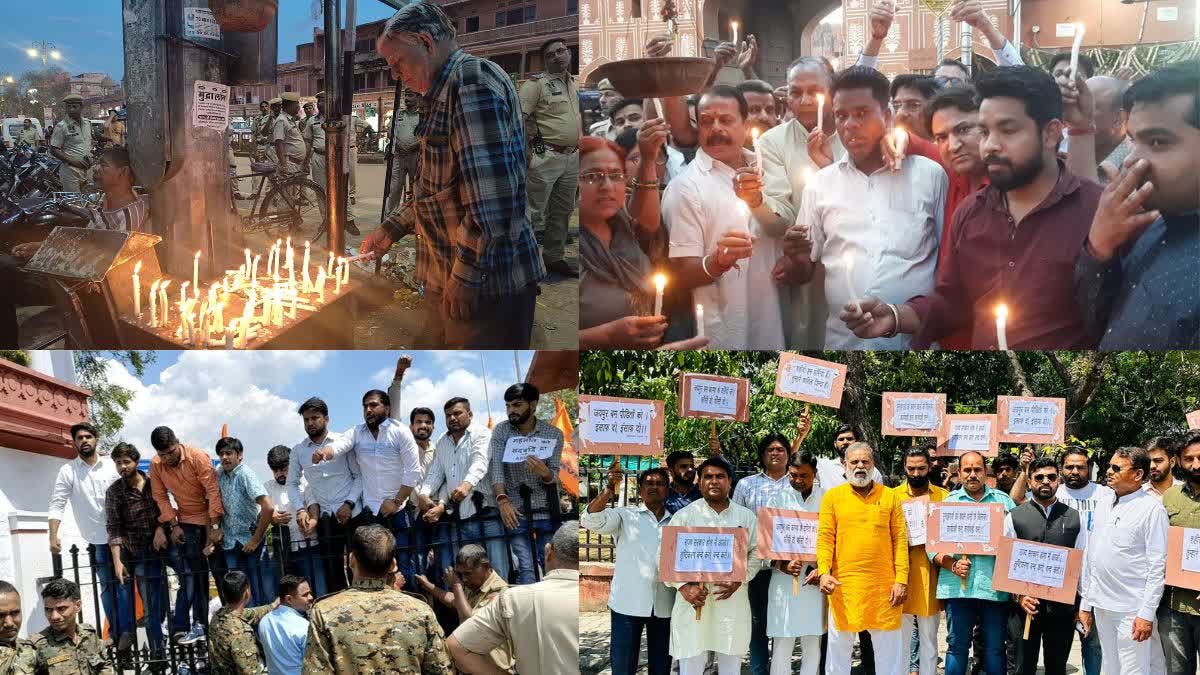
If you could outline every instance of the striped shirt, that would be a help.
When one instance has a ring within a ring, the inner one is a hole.
[[[144,198],[139,198],[128,205],[111,210],[93,207],[88,208],[92,218],[86,227],[93,229],[102,229],[124,231],[149,232],[149,225],[150,211],[148,201]]]
[[[450,56],[425,96],[425,110],[415,131],[420,140],[415,198],[400,205],[382,224],[394,241],[415,227],[416,235],[416,280],[423,290],[442,292],[451,276],[457,283],[484,296],[512,295],[547,276],[526,212],[526,158],[521,106],[509,77],[496,64],[458,50]]]

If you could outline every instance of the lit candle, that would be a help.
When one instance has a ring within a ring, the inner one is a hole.
[[[238,290],[246,281],[247,271],[249,266],[248,264],[244,264],[239,267],[238,272],[231,290]]]
[[[298,293],[295,287],[290,288],[291,304],[289,309],[289,313],[288,318],[293,319],[296,317],[297,301],[298,297]]]
[[[732,37],[732,43],[740,50],[739,42],[738,29],[738,21],[731,21]]]
[[[824,132],[823,125],[824,114],[825,96],[822,92],[816,95],[818,106],[818,123],[817,128],[818,132],[822,133]]]
[[[343,265],[343,283],[348,286],[350,279],[350,264],[351,264],[349,260],[344,260]]]
[[[170,284],[172,280],[163,280],[159,287],[159,302],[162,308],[162,317],[161,322],[164,327],[166,326],[169,320],[169,304],[167,292],[167,288]]]
[[[272,324],[277,327],[282,326],[283,318],[283,294],[281,286],[277,285],[273,287],[272,312]]]
[[[266,267],[264,271],[264,276],[270,276],[273,272],[274,267],[273,266],[274,258],[276,250],[273,244],[269,247],[268,254],[268,258],[266,263]]]
[[[334,253],[330,250],[329,256],[326,275],[331,277],[333,275],[334,257]]]
[[[662,119],[661,107],[658,98],[650,98],[652,109],[655,118]]]
[[[319,267],[316,282],[318,293],[318,302],[323,305],[325,301],[325,288],[327,279],[326,272],[324,267]]]
[[[293,255],[293,249],[290,236],[288,236],[286,240],[286,265],[289,269],[293,267],[294,260]]]
[[[846,277],[847,287],[849,294],[849,301],[856,301],[856,293],[853,281],[853,255],[849,250],[843,253],[843,259],[846,270]],[[861,314],[861,306],[858,302],[854,302],[856,309]]]
[[[150,306],[151,312],[150,323],[152,327],[157,327],[158,323],[157,318],[157,301],[158,289],[160,280],[156,280],[152,285],[149,294]]]
[[[653,316],[660,316],[662,313],[663,293],[666,283],[666,276],[660,273],[654,275],[653,280],[656,289],[655,304]]]
[[[1080,51],[1086,31],[1085,27],[1083,23],[1077,23],[1075,26],[1075,35],[1071,53],[1070,66],[1070,81],[1075,84],[1076,78]]]
[[[215,330],[222,333],[225,329],[223,311],[224,307],[224,302],[218,302],[214,307],[214,318]]]
[[[246,248],[244,251],[245,261],[245,265],[244,269],[249,269],[251,266],[251,261],[252,259],[250,249]]]
[[[897,154],[898,161],[902,162],[904,160],[908,141],[908,134],[906,130],[901,127],[895,127],[892,132],[892,136],[893,144]]]
[[[760,177],[764,174],[762,154],[760,144],[760,134],[757,128],[751,129],[757,170]]]
[[[198,289],[199,286],[198,281],[198,265],[201,254],[201,250],[197,250],[194,255],[193,268],[193,278],[192,282],[193,288]]]
[[[253,259],[253,263],[251,267],[251,283],[253,286],[257,286],[257,273],[260,261],[261,261],[261,255],[256,255]]]
[[[339,259],[338,267],[335,273],[335,288],[334,295],[340,294],[341,290],[341,282],[342,278],[341,271],[341,259]]]
[[[187,291],[188,287],[191,283],[186,281],[181,284],[180,289],[180,302],[181,308],[184,303],[187,299]]]
[[[305,242],[305,246],[303,264],[303,276],[307,282],[308,277],[308,270],[310,263],[310,242],[306,240]]]
[[[282,247],[283,243],[282,239],[277,239],[275,245],[276,249],[273,276],[278,279],[281,264],[281,260],[283,249]]]
[[[235,347],[239,349],[246,349],[247,329],[250,322],[244,318],[235,319],[237,326],[238,337],[235,343]]]
[[[1008,311],[1006,304],[999,304],[995,310],[997,335],[998,343],[998,349],[1001,351],[1008,351],[1008,347],[1006,331],[1006,322]]]
[[[697,337],[701,338],[705,337],[704,326],[704,310],[701,304],[696,304],[696,311]]]
[[[248,299],[247,303],[244,308],[242,316],[243,323],[248,323],[253,316],[255,306],[257,305],[257,287],[252,287]]]
[[[291,251],[289,248],[289,258],[287,266],[288,276],[288,285],[294,285],[295,282],[294,277],[294,269],[292,265],[291,255]]]
[[[140,281],[139,273],[142,266],[142,261],[139,260],[136,264],[132,275],[133,287],[134,313],[139,320],[141,317]]]
[[[209,315],[204,304],[202,305],[197,318],[198,330],[194,336],[194,343],[200,346],[207,346],[209,339],[210,326]]]

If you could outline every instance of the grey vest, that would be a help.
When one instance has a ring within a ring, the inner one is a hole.
[[[1017,538],[1069,548],[1074,546],[1081,529],[1081,523],[1078,511],[1058,501],[1051,507],[1048,518],[1043,516],[1042,510],[1031,499],[1010,512]],[[1042,605],[1046,608],[1048,613],[1056,613],[1074,609],[1068,605],[1043,601]]]

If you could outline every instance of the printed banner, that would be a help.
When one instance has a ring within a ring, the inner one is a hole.
[[[681,373],[679,381],[679,401],[678,410],[680,417],[710,419],[743,422],[749,422],[748,400],[750,384],[748,379],[693,373]]]
[[[946,394],[918,393],[884,392],[882,406],[882,435],[919,437],[924,436],[937,437],[941,436],[946,416]]]
[[[691,526],[664,526],[662,530],[662,537],[659,560],[660,580],[664,582],[746,582],[749,532],[744,528],[736,527],[730,528]]]

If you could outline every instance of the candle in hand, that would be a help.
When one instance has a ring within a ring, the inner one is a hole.
[[[895,127],[892,132],[892,141],[897,154],[898,161],[902,162],[905,157],[908,141],[908,134],[906,130],[901,127]]]
[[[663,292],[667,281],[665,275],[661,274],[654,274],[653,280],[656,290],[655,304],[653,316],[659,316],[662,314]]]
[[[736,21],[731,21],[732,42],[739,50],[738,22]]]
[[[823,123],[824,115],[825,95],[819,92],[816,96],[818,105],[817,122],[817,128],[819,132],[824,133]]]
[[[1075,25],[1075,36],[1071,53],[1070,66],[1069,74],[1071,83],[1074,84],[1077,77],[1079,56],[1082,44],[1086,31],[1084,24],[1080,23]]]
[[[1006,323],[1008,312],[1006,304],[999,304],[995,310],[997,335],[998,343],[998,349],[1001,351],[1008,351],[1008,347],[1006,331]]]
[[[697,337],[703,338],[705,336],[704,327],[704,310],[702,304],[696,304],[696,311]]]
[[[133,288],[134,310],[135,317],[140,319],[141,315],[140,282],[140,278],[139,274],[142,266],[142,261],[139,260],[136,264],[132,274]]]
[[[193,288],[199,288],[198,279],[198,265],[201,254],[201,250],[197,250],[194,255],[193,270],[193,278],[192,282]]]

